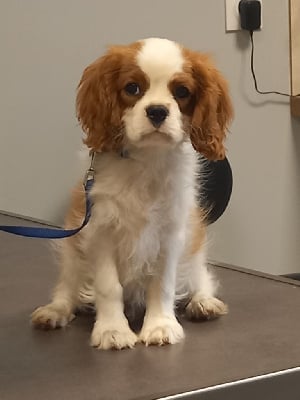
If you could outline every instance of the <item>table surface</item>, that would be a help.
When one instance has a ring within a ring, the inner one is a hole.
[[[207,387],[300,366],[300,285],[296,282],[227,266],[214,267],[222,285],[221,296],[228,303],[230,311],[227,316],[214,321],[194,323],[181,319],[186,335],[185,341],[180,344],[158,348],[138,345],[133,350],[113,351],[100,351],[89,347],[89,339],[94,319],[93,313],[81,313],[67,328],[53,331],[40,331],[32,329],[29,323],[29,316],[35,307],[46,303],[55,280],[57,271],[48,240],[22,238],[0,232],[0,400],[38,400],[63,399],[148,400]],[[0,223],[29,224],[24,221],[0,215]]]

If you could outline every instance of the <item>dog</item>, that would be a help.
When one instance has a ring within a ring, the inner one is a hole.
[[[138,341],[147,345],[175,344],[184,338],[184,331],[175,314],[176,306],[180,300],[186,303],[186,316],[193,319],[214,318],[227,313],[227,306],[215,296],[218,283],[206,265],[206,232],[205,211],[197,204],[198,178],[202,173],[198,153],[211,160],[223,159],[225,155],[224,142],[233,113],[227,83],[207,55],[193,51],[167,39],[149,38],[129,45],[115,46],[85,69],[78,87],[76,103],[78,119],[85,134],[84,141],[86,148],[95,153],[95,180],[91,193],[93,205],[91,218],[87,226],[78,234],[61,242],[59,252],[61,270],[51,303],[34,311],[32,315],[33,326],[47,329],[63,327],[74,318],[74,310],[82,303],[92,302],[96,309],[96,319],[91,336],[91,345],[100,349],[115,349],[132,348]],[[72,228],[81,223],[85,212],[84,190],[81,184],[75,188],[65,222],[65,228]],[[124,303],[136,308],[145,307],[143,324],[139,334],[132,331],[124,312]]]

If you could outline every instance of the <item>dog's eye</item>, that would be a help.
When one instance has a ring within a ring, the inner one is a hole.
[[[135,96],[139,95],[141,91],[139,85],[137,83],[131,82],[126,85],[125,88],[124,87],[126,93],[131,96]]]
[[[187,87],[183,85],[180,85],[176,87],[174,91],[174,97],[180,99],[184,99],[190,96],[190,92],[188,88]]]

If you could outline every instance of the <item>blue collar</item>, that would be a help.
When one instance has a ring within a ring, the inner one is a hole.
[[[122,149],[120,153],[120,156],[123,158],[127,158],[125,159],[129,158],[129,151],[126,149]]]

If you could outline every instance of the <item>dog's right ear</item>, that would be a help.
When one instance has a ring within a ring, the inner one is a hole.
[[[77,117],[86,135],[84,142],[92,151],[102,151],[117,150],[120,148],[122,139],[119,133],[121,122],[121,111],[118,104],[117,91],[115,87],[116,77],[120,64],[120,58],[118,52],[110,50],[107,54],[98,59],[85,69],[77,89],[76,107]]]

